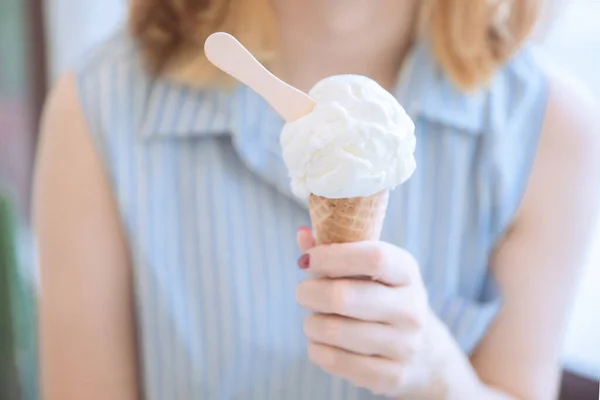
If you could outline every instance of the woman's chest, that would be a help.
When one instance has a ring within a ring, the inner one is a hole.
[[[263,169],[252,168],[240,158],[229,138],[222,137],[188,142],[157,143],[134,154],[135,173],[119,185],[119,199],[127,228],[141,262],[165,282],[174,280],[189,281],[191,273],[200,274],[211,290],[236,291],[241,282],[252,282],[252,289],[262,293],[269,293],[273,290],[293,290],[301,276],[294,266],[299,253],[295,241],[297,228],[310,224],[307,208],[293,197],[283,181],[278,187],[276,179],[285,167],[270,160]],[[439,139],[422,143],[416,152],[420,167],[409,181],[391,193],[382,239],[409,250],[419,261],[425,281],[433,286],[439,287],[451,282],[468,290],[478,287],[480,274],[474,274],[473,266],[482,267],[489,248],[487,241],[492,209],[485,200],[489,195],[480,174],[471,164],[472,158],[465,149],[465,156],[451,162],[444,158],[449,155],[446,143]],[[460,278],[464,269],[476,277],[464,282]],[[238,296],[240,303],[248,303],[246,298]]]

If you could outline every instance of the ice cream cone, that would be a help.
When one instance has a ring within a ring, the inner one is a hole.
[[[415,126],[406,112],[391,93],[366,76],[348,74],[331,76],[321,80],[306,94],[278,79],[265,68],[231,35],[219,31],[208,37],[205,44],[205,55],[216,66],[256,91],[286,120],[281,136],[282,154],[292,182],[292,190],[297,197],[304,200],[310,192],[310,214],[318,244],[344,243],[379,239],[389,198],[389,191],[409,179],[416,167],[414,152],[416,143]]]
[[[331,199],[311,194],[309,201],[309,208],[314,233],[318,244],[345,243],[372,240],[379,240],[389,199],[389,191],[385,190],[371,196],[339,199]]]

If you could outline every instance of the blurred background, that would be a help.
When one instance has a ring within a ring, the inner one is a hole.
[[[40,112],[47,90],[61,73],[73,66],[86,50],[124,24],[126,0],[0,0],[0,399],[36,399],[38,394],[36,381],[35,298],[37,277],[29,211],[31,195],[31,181]],[[600,220],[598,234],[583,275],[568,330],[563,353],[565,373],[562,399],[597,399],[600,376],[600,313],[596,312],[600,301]],[[600,100],[600,0],[558,0],[561,4],[550,25],[536,37],[536,45],[548,60],[566,69],[594,92]]]

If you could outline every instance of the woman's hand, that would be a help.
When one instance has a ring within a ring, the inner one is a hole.
[[[299,266],[315,277],[303,281],[297,288],[297,300],[302,307],[315,312],[304,321],[304,331],[309,340],[308,349],[310,359],[327,372],[345,379],[378,395],[397,396],[417,389],[426,370],[421,363],[425,328],[429,315],[427,296],[416,261],[409,253],[390,244],[379,242],[364,242],[313,247],[314,241],[309,230],[303,228],[298,236],[299,245],[304,254],[299,261]],[[365,276],[371,279],[355,279],[359,276]]]

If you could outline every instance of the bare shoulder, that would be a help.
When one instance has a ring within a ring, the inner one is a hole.
[[[41,126],[43,139],[57,128],[85,128],[85,123],[77,90],[76,79],[73,73],[67,73],[60,77],[48,95],[44,109]],[[54,134],[59,134],[65,129],[58,129]]]
[[[576,208],[579,212],[589,214],[596,213],[600,195],[600,105],[588,89],[564,72],[554,69],[549,71],[549,87],[547,107],[542,129],[540,141],[530,180],[517,220],[533,222],[538,226],[541,218],[550,222],[553,217],[558,218],[565,213],[577,214]]]
[[[579,155],[590,154],[596,157],[600,144],[600,105],[588,88],[568,74],[558,70],[550,70],[550,85],[548,105],[542,136],[543,143],[547,146],[556,145],[561,147],[567,146],[563,149],[584,153]]]
[[[82,233],[86,226],[95,226],[95,236],[105,233],[113,237],[119,237],[114,233],[121,231],[118,211],[107,169],[95,142],[80,101],[75,73],[68,73],[59,78],[49,95],[46,102],[41,123],[40,141],[36,162],[34,200],[34,215],[37,233],[43,250],[56,248],[56,240],[76,242],[91,239]],[[122,243],[116,239],[111,239],[111,246],[122,253]]]
[[[41,135],[36,164],[34,211],[39,223],[60,214],[66,219],[72,220],[75,226],[80,219],[71,217],[79,213],[88,214],[91,206],[104,212],[113,211],[110,186],[100,157],[97,151],[79,99],[76,81],[74,74],[68,73],[59,79],[47,98],[41,122]],[[53,231],[57,228],[53,225],[48,225]],[[37,228],[47,225],[43,224]]]
[[[99,183],[102,179],[101,164],[94,148],[77,92],[76,79],[72,73],[67,73],[59,79],[49,94],[45,105],[40,128],[40,142],[37,155],[35,189],[35,211],[41,211],[46,210],[50,199],[60,200],[53,205],[67,204],[74,201],[73,196],[83,196],[77,192],[76,186],[80,184],[90,185],[94,182]],[[56,190],[60,184],[65,186],[64,190]],[[79,171],[76,175],[73,170]]]
[[[44,173],[49,163],[55,164],[54,159],[61,166],[60,160],[55,155],[65,153],[80,153],[86,151],[86,138],[88,130],[77,91],[76,80],[74,74],[68,73],[59,78],[47,97],[42,117],[40,135],[41,136],[38,155],[38,173]]]
[[[34,205],[34,213],[37,233],[40,240],[43,256],[44,250],[56,247],[56,240],[75,241],[84,240],[86,235],[80,235],[83,227],[82,223],[88,223],[100,230],[114,232],[118,227],[114,202],[109,181],[101,159],[96,149],[79,100],[74,74],[68,73],[59,79],[47,99],[41,123],[41,136],[36,163]]]

